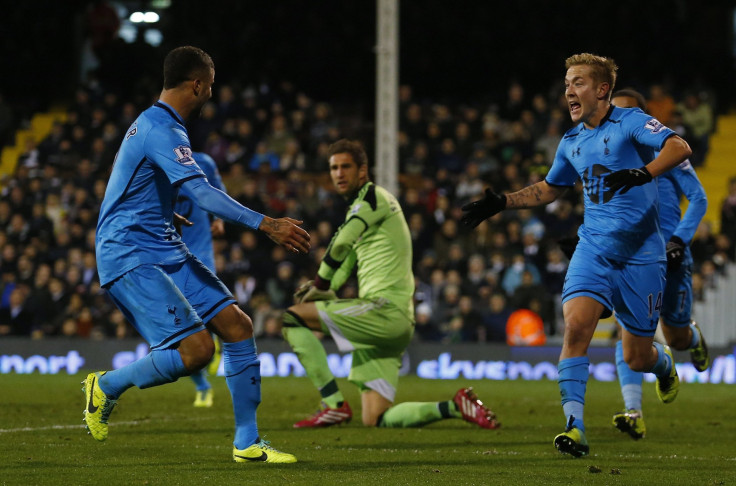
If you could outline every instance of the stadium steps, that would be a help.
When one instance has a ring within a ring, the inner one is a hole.
[[[38,142],[42,141],[50,132],[54,121],[66,121],[66,110],[59,108],[46,113],[37,113],[32,117],[29,128],[16,131],[15,138],[15,145],[3,147],[0,157],[0,179],[13,175],[15,172],[19,156],[25,151],[25,144],[30,136]]]
[[[703,220],[710,223],[715,234],[720,233],[720,207],[728,192],[728,180],[736,175],[736,132],[736,113],[718,117],[716,133],[710,137],[710,148],[704,165],[696,169],[697,174],[706,192],[708,199],[708,208]]]

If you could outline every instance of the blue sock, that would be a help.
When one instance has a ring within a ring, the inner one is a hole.
[[[559,374],[558,381],[561,396],[561,400],[567,423],[571,415],[574,418],[571,426],[579,428],[583,433],[585,429],[583,420],[584,400],[589,372],[589,367],[590,363],[587,356],[579,357],[563,359],[558,364],[558,370]]]
[[[615,351],[617,373],[626,409],[630,409],[641,410],[643,373],[631,370],[624,360],[622,341],[619,340],[616,344],[616,353]]]
[[[203,369],[193,372],[190,376],[192,380],[195,384],[197,391],[204,391],[208,390],[212,387],[207,379],[207,374],[204,368]]]
[[[189,374],[184,365],[179,352],[175,349],[153,350],[143,358],[116,370],[109,371],[99,378],[99,387],[111,398],[116,399],[126,390],[134,385],[142,389],[176,381],[180,377]]]
[[[256,410],[261,401],[261,387],[260,364],[256,352],[255,340],[251,338],[244,341],[222,344],[224,367],[226,382],[231,393],[234,411],[235,425],[235,435],[233,443],[237,449],[244,449],[257,442],[259,437],[256,419]]]
[[[660,343],[654,341],[653,345],[656,349],[658,354],[657,360],[655,364],[650,371],[658,377],[662,377],[663,378],[668,377],[670,373],[674,364],[664,350],[664,346]]]
[[[692,322],[689,326],[692,332],[692,337],[689,349],[694,349],[698,344],[700,340],[700,334],[698,330]]]

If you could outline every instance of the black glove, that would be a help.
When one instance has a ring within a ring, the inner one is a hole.
[[[505,209],[507,200],[505,195],[495,193],[489,189],[486,189],[484,198],[467,204],[460,209],[465,212],[460,221],[465,225],[474,228],[486,219]]]
[[[674,271],[679,269],[683,261],[685,253],[685,243],[678,237],[673,235],[670,239],[666,246],[667,268],[667,272]]]
[[[557,242],[560,249],[570,261],[574,252],[579,241],[579,236],[575,235],[577,236],[572,237],[562,238]]]
[[[646,167],[642,167],[638,169],[625,169],[614,172],[605,177],[604,185],[614,192],[615,192],[621,189],[620,194],[624,194],[629,191],[632,187],[643,185],[652,181],[653,179]]]

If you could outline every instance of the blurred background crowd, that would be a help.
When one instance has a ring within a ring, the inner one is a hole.
[[[513,191],[544,178],[562,134],[571,126],[563,97],[526,92],[521,83],[510,84],[506,97],[489,104],[451,104],[414,97],[410,86],[400,87],[400,199],[413,239],[416,283],[417,339],[443,342],[506,341],[506,319],[514,309],[531,309],[541,317],[550,336],[560,331],[559,297],[568,261],[560,249],[560,241],[574,236],[583,216],[580,187],[552,205],[534,210],[506,211],[470,231],[458,224],[461,205],[479,197],[487,185],[498,191]],[[116,93],[92,84],[79,87],[64,117],[42,141],[29,138],[14,175],[5,180],[0,198],[0,333],[34,336],[78,336],[94,338],[131,337],[135,332],[100,288],[95,265],[94,236],[99,208],[119,142],[139,112],[155,101],[157,91],[137,101],[124,100]],[[312,237],[313,249],[308,256],[292,256],[257,233],[228,224],[225,238],[215,240],[217,273],[233,292],[240,305],[253,317],[259,338],[280,337],[280,312],[291,303],[291,294],[302,281],[313,277],[332,234],[344,218],[345,203],[332,192],[325,153],[329,144],[345,136],[361,139],[370,132],[369,122],[329,103],[316,100],[292,84],[241,86],[234,82],[217,85],[213,98],[188,128],[194,150],[206,152],[215,159],[229,194],[247,207],[274,217],[287,216],[303,220]],[[707,100],[696,94],[670,95],[662,85],[652,85],[648,90],[650,110],[690,141],[695,150],[692,160],[696,166],[705,159],[714,113]],[[694,290],[697,299],[734,254],[736,227],[736,186],[733,182],[731,195],[723,202],[721,234],[713,234],[709,224],[702,222],[692,246],[696,267]],[[350,281],[341,295],[352,296],[358,291]]]

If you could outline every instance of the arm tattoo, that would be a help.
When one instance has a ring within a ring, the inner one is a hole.
[[[265,226],[269,226],[268,227],[271,231],[272,232],[278,232],[281,226],[281,222],[275,219],[271,219],[267,221],[264,220]]]
[[[543,197],[544,193],[538,183],[520,190],[514,193],[506,195],[507,199],[507,208],[526,208],[538,206],[546,203]]]

